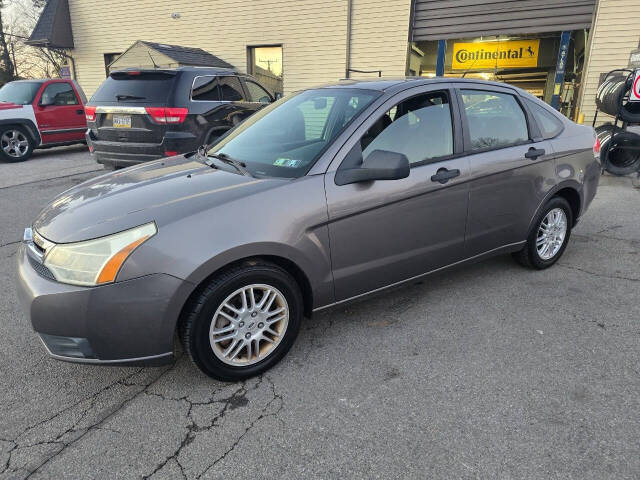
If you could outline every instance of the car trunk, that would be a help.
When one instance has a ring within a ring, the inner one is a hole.
[[[112,73],[93,96],[89,104],[97,107],[94,131],[98,141],[104,141],[161,144],[166,129],[166,125],[154,119],[153,112],[162,111],[157,108],[167,107],[176,77],[175,72],[167,71],[127,71]]]

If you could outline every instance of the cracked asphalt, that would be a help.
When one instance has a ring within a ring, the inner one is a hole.
[[[597,198],[575,231],[565,255],[554,268],[537,273],[520,267],[506,256],[429,277],[423,281],[308,318],[292,351],[279,365],[261,377],[239,384],[216,383],[203,375],[184,357],[163,368],[103,368],[61,363],[48,358],[17,302],[14,282],[15,254],[23,229],[54,195],[99,173],[85,150],[77,148],[39,153],[38,158],[20,165],[0,164],[0,474],[0,479],[216,479],[385,478],[502,479],[636,479],[640,477],[640,193],[627,178],[603,177]]]

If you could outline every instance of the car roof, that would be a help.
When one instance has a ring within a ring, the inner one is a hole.
[[[190,66],[180,66],[182,67],[168,68],[159,68],[155,69],[149,68],[137,68],[131,67],[115,70],[110,73],[128,72],[132,71],[141,72],[185,72],[196,73],[236,75],[244,75],[236,70],[222,67]]]
[[[443,83],[463,83],[471,85],[481,85],[501,87],[507,87],[518,91],[522,90],[514,86],[492,81],[454,77],[445,77],[397,77],[389,78],[383,77],[368,79],[343,79],[338,82],[323,85],[318,88],[356,88],[381,91],[396,90],[402,90],[413,87],[423,85]]]

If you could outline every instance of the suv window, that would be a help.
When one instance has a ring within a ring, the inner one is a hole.
[[[66,105],[77,105],[78,103],[77,99],[72,87],[67,83],[52,83],[45,88],[41,96],[40,103],[44,105],[55,105],[59,106]]]
[[[242,101],[243,99],[242,86],[241,88],[240,80],[236,77],[219,77],[219,84],[221,100],[226,101]]]
[[[255,82],[247,80],[245,82],[249,96],[249,101],[254,102],[267,103],[271,103],[271,97],[267,91]]]
[[[199,76],[194,79],[191,98],[195,101],[220,101],[220,95],[218,87],[218,79],[214,76]]]
[[[477,90],[461,90],[461,94],[467,119],[472,150],[477,150],[506,147],[523,143],[529,139],[526,117],[522,108],[514,96],[510,94]]]
[[[552,113],[542,106],[531,100],[525,98],[524,100],[536,121],[544,139],[549,139],[558,135],[563,129],[563,123]]]
[[[174,81],[176,77],[173,73],[160,71],[156,72],[151,71],[133,72],[122,71],[124,72],[114,72],[105,80],[94,94],[90,101],[93,102],[135,103],[158,104],[166,103],[174,85]]]
[[[366,159],[369,154],[376,150],[390,151],[406,155],[410,163],[413,164],[453,154],[453,135],[452,118],[448,94],[442,90],[423,94],[410,98],[399,103],[379,118],[376,122],[363,136],[360,141],[360,146],[362,150],[362,159]]]

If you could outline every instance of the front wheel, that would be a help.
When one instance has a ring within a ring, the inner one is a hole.
[[[563,254],[569,240],[573,223],[573,215],[570,205],[564,198],[554,197],[541,209],[533,223],[533,227],[530,233],[524,248],[520,251],[514,254],[514,258],[520,263],[525,266],[537,269],[545,269],[556,263]]]
[[[270,368],[283,358],[292,345],[297,335],[303,314],[303,304],[301,292],[294,278],[283,269],[272,263],[255,260],[231,269],[215,278],[199,292],[191,304],[181,325],[180,336],[183,345],[194,363],[206,374],[216,379],[226,381],[239,381],[259,374]]]
[[[34,143],[28,133],[23,127],[17,126],[8,126],[0,130],[0,157],[4,160],[10,162],[18,162],[27,160],[30,158],[34,148]]]

